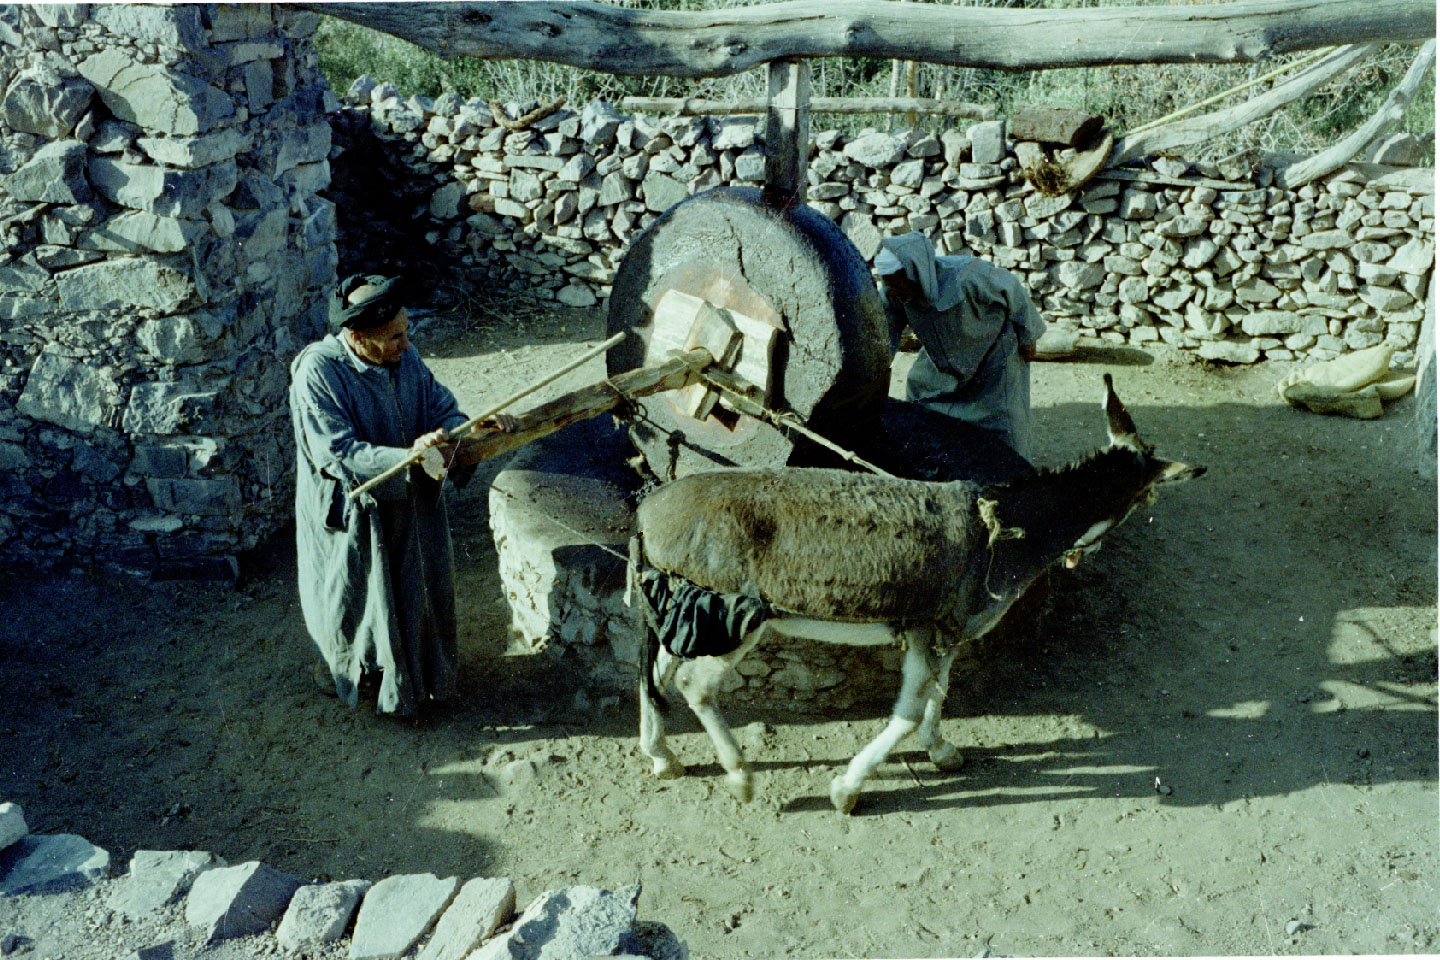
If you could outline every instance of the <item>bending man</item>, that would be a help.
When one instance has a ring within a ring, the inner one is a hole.
[[[451,392],[436,380],[408,341],[408,321],[399,279],[353,276],[340,283],[331,301],[329,336],[303,349],[292,364],[290,400],[297,451],[296,524],[300,593],[305,624],[324,662],[316,679],[331,685],[343,702],[355,707],[362,678],[378,679],[377,713],[413,714],[428,701],[445,701],[456,692],[457,652],[452,549],[441,479],[432,479],[417,467],[396,476],[354,501],[345,496],[351,488],[403,461],[414,449],[445,444],[448,431],[467,421]]]
[[[1018,277],[972,255],[936,256],[930,240],[918,232],[885,239],[874,266],[884,283],[893,351],[905,324],[912,329],[923,346],[907,378],[906,398],[998,434],[1011,448],[1027,459],[1031,457],[1029,414],[1029,364],[1045,325]]]

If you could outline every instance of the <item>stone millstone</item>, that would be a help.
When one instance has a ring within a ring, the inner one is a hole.
[[[291,898],[300,885],[300,880],[254,861],[233,867],[212,869],[200,874],[195,880],[186,901],[186,920],[190,925],[203,928],[208,940],[221,940],[263,932],[282,915]]]
[[[890,358],[882,305],[864,258],[833,221],[804,205],[783,211],[764,205],[758,188],[723,188],[696,195],[671,208],[635,240],[615,276],[608,315],[609,332],[637,331],[608,354],[608,372],[617,374],[642,365],[656,304],[672,289],[779,328],[771,401],[810,422],[862,420],[876,412],[888,384]],[[639,400],[645,414],[631,432],[657,476],[670,476],[672,451],[669,435],[679,429],[685,441],[674,448],[674,476],[726,465],[783,466],[794,444],[786,433],[749,417],[714,414],[700,422],[679,415],[664,394]]]
[[[0,855],[0,896],[53,893],[85,886],[106,876],[109,871],[110,857],[108,852],[91,844],[79,836],[68,834],[28,835],[17,841]]]

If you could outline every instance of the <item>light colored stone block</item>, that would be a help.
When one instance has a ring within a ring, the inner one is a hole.
[[[430,874],[413,874],[385,878],[378,882],[367,892],[361,905],[348,955],[351,960],[394,960],[408,951],[428,932],[454,897],[459,886],[458,877],[438,878]]]

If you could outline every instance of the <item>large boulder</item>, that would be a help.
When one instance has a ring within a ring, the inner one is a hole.
[[[86,433],[106,422],[114,405],[109,383],[94,367],[80,360],[64,356],[58,344],[48,344],[41,352],[32,366],[25,388],[16,405],[17,412],[34,419],[48,422],[69,430]]]
[[[186,258],[173,258],[161,261],[138,258],[122,257],[63,271],[56,276],[61,308],[71,311],[105,310],[114,307],[149,307],[169,313],[177,310],[199,293],[189,271],[191,265]]]
[[[239,174],[234,160],[198,169],[172,169],[156,165],[127,163],[104,155],[90,158],[89,173],[95,189],[107,199],[119,205],[164,216],[190,218],[202,217],[210,204],[229,195],[237,186]]]
[[[86,151],[84,142],[72,140],[61,140],[47,144],[39,149],[30,160],[12,174],[0,180],[0,186],[16,201],[67,204],[85,203],[91,199],[92,193],[86,177]]]
[[[63,77],[48,65],[42,63],[21,72],[11,83],[0,105],[0,116],[12,129],[53,139],[63,138],[69,135],[90,104],[93,93],[92,85],[77,77]]]
[[[194,76],[157,64],[139,63],[128,54],[115,48],[92,55],[77,66],[80,74],[98,89],[101,98],[115,116],[146,128],[174,135],[188,135],[206,132],[217,124],[234,116],[233,100],[221,90]],[[185,5],[161,8],[105,4],[101,9],[126,8],[133,10],[177,10]]]

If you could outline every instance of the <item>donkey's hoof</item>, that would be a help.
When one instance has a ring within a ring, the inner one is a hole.
[[[963,767],[964,757],[956,746],[943,740],[939,746],[932,748],[928,751],[929,759],[940,771],[957,771]]]
[[[748,803],[753,799],[754,791],[754,779],[752,773],[747,770],[727,774],[726,778],[727,788],[737,800],[743,803]]]
[[[662,780],[675,779],[684,775],[686,771],[685,766],[673,757],[652,758],[652,771],[655,777]]]
[[[830,790],[830,798],[833,806],[839,813],[849,815],[853,810],[860,791],[852,790],[845,785],[843,776],[837,776],[832,779]]]

